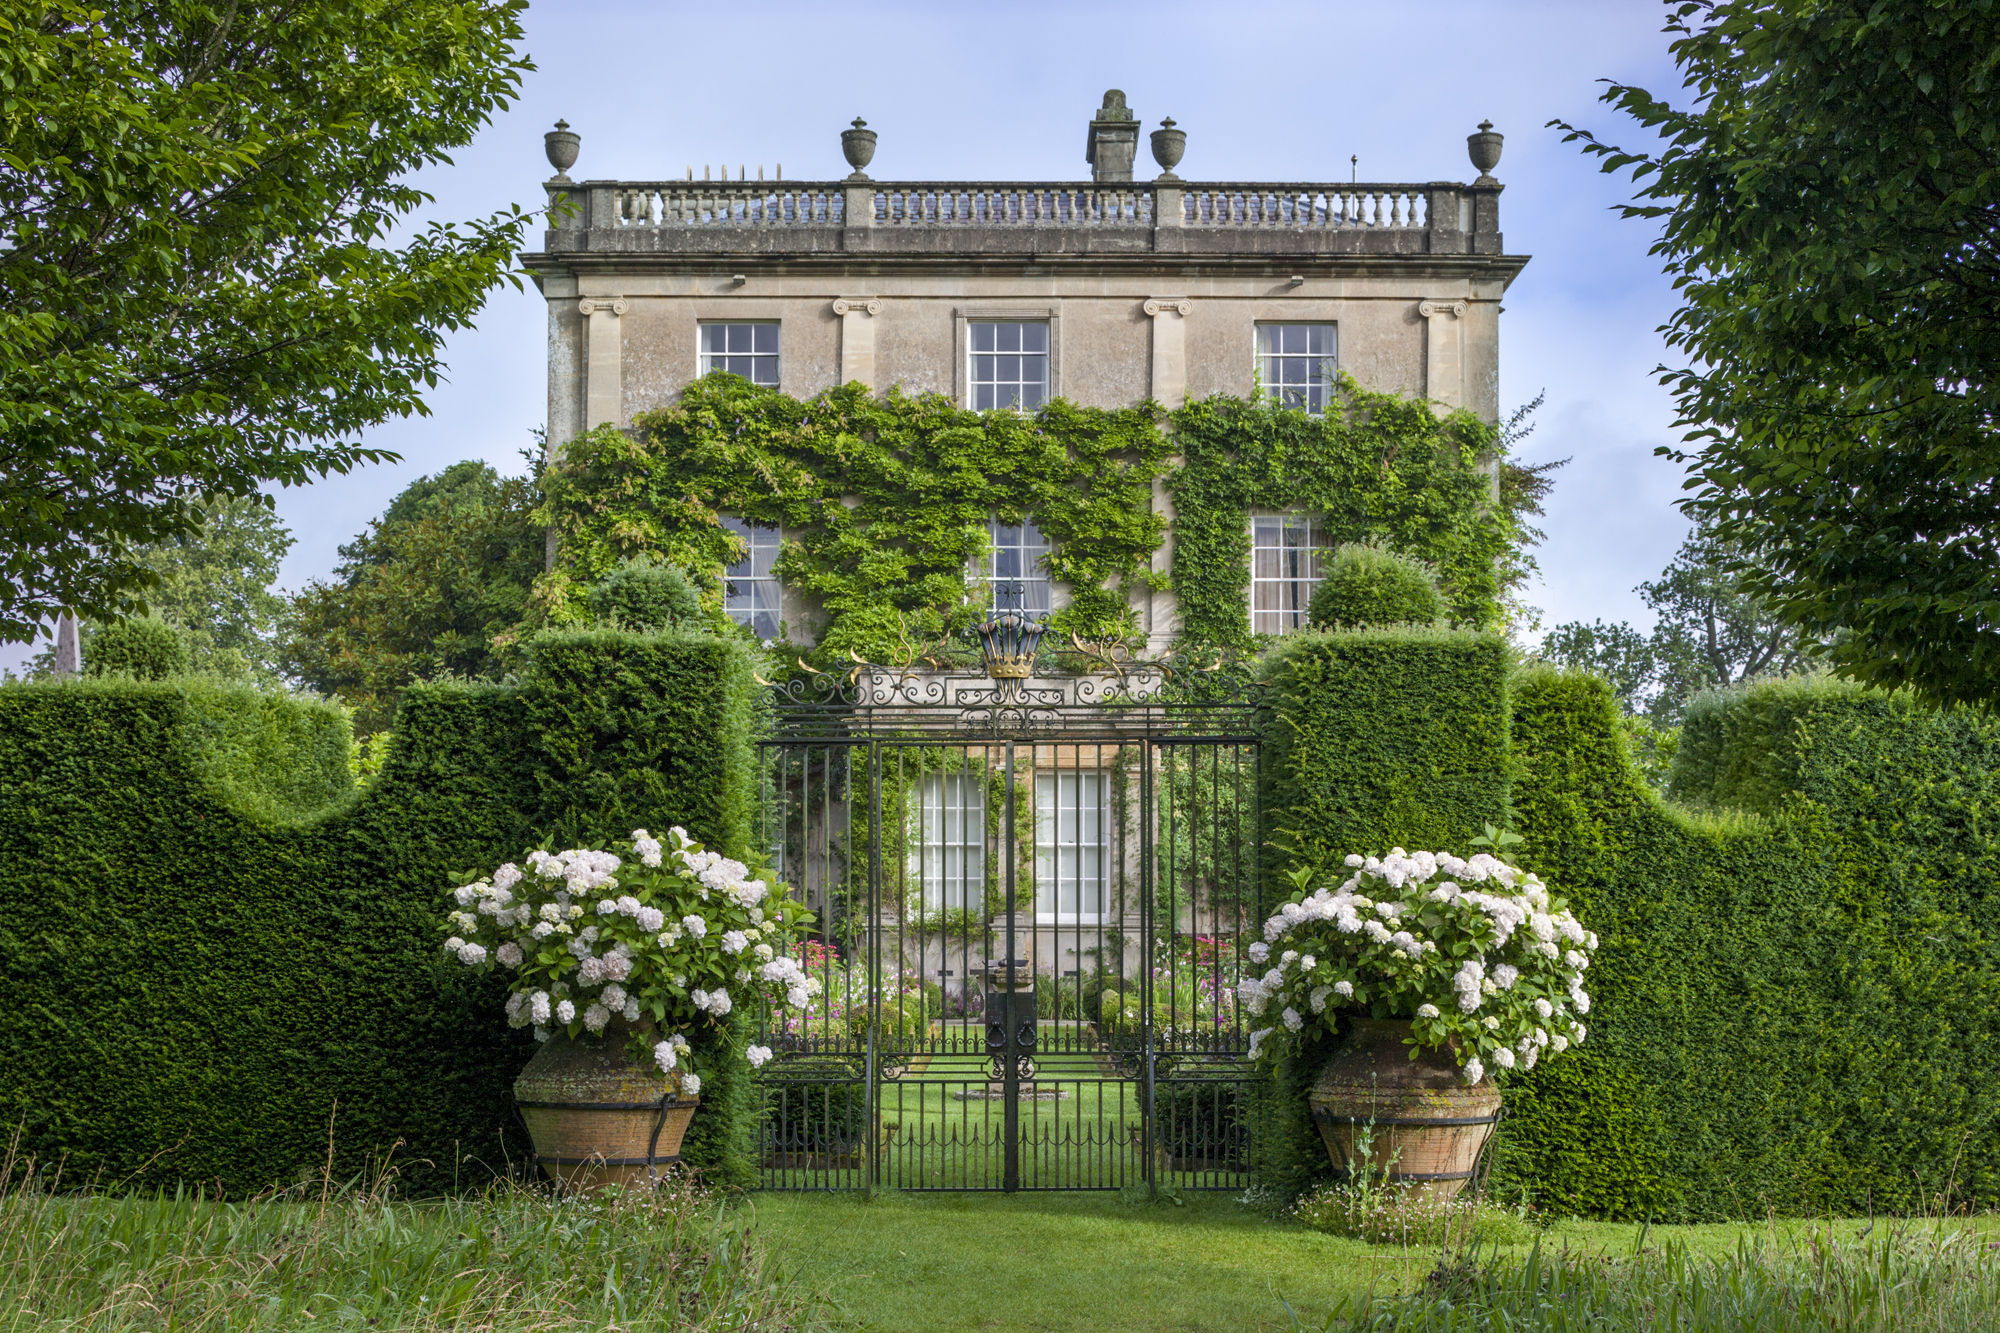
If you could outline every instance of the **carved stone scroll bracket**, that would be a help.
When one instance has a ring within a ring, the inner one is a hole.
[[[843,383],[858,382],[872,390],[876,381],[874,317],[880,314],[884,304],[880,297],[843,297],[832,300],[831,310],[841,321],[840,378]]]
[[[1463,407],[1467,401],[1465,379],[1464,322],[1470,305],[1464,300],[1426,300],[1419,302],[1417,311],[1427,324],[1426,353],[1426,396],[1444,409]]]
[[[1153,399],[1169,409],[1177,408],[1185,403],[1187,386],[1187,368],[1185,320],[1192,313],[1192,301],[1184,297],[1162,298],[1148,298],[1143,304],[1143,312],[1152,319],[1151,392]]]
[[[578,309],[587,321],[585,333],[585,430],[604,424],[622,425],[623,421],[622,370],[622,332],[619,319],[629,308],[625,298],[587,298],[580,299]]]

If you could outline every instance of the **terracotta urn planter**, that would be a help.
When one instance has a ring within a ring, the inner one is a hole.
[[[543,1172],[563,1190],[593,1190],[609,1185],[647,1184],[679,1161],[683,1137],[699,1105],[699,1097],[681,1097],[674,1083],[652,1066],[633,1063],[626,1050],[627,1027],[615,1021],[601,1037],[556,1035],[541,1045],[515,1082],[515,1094]]]
[[[1308,1096],[1312,1115],[1336,1168],[1350,1175],[1358,1168],[1375,1178],[1447,1198],[1457,1194],[1473,1176],[1479,1153],[1499,1120],[1502,1096],[1489,1080],[1468,1088],[1450,1051],[1424,1051],[1413,1061],[1406,1043],[1412,1024],[1407,1020],[1358,1019]],[[1365,1158],[1359,1159],[1358,1139],[1373,1134]]]

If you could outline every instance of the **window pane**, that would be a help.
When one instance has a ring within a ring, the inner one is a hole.
[[[751,326],[754,336],[753,348],[756,352],[774,354],[778,351],[777,340],[778,327],[774,324],[766,323]]]
[[[1329,324],[1269,324],[1257,326],[1258,375],[1266,393],[1278,406],[1318,413],[1325,410],[1337,375],[1335,362],[1336,326]]]
[[[706,324],[701,327],[701,346],[704,351],[711,352],[726,350],[726,326],[717,324]]]
[[[1253,632],[1268,634],[1288,633],[1305,626],[1305,612],[1320,576],[1324,542],[1324,532],[1310,516],[1258,516],[1251,521],[1252,544],[1251,617]]]
[[[970,324],[969,400],[977,410],[997,407],[1029,410],[1040,406],[1048,399],[1048,326],[1042,322],[994,321]]]

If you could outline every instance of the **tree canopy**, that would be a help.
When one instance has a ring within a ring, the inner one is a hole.
[[[514,97],[527,62],[514,52],[526,0],[329,0],[304,6],[168,0],[85,6],[60,0],[0,0],[0,443],[0,639],[27,640],[60,607],[108,621],[140,609],[155,578],[134,548],[196,535],[208,497],[252,495],[267,483],[297,484],[390,455],[355,443],[356,432],[392,416],[423,412],[422,393],[437,382],[442,336],[467,324],[509,267],[526,217],[514,208],[460,226],[434,225],[391,236],[429,197],[408,182],[413,169],[443,161]]]
[[[2000,328],[2000,4],[1993,0],[1690,0],[1677,6],[1668,30],[1692,105],[1681,109],[1641,88],[1613,83],[1604,98],[1664,140],[1656,151],[1627,151],[1563,124],[1610,171],[1630,170],[1640,190],[1625,214],[1661,224],[1656,247],[1684,302],[1663,332],[1690,365],[1666,372],[1687,444],[1667,453],[1689,466],[1687,509],[1737,551],[1740,578],[1779,618],[1824,641],[1842,673],[1952,704],[2000,699],[2000,440],[1996,440]]]
[[[1544,638],[1540,656],[1563,665],[1584,668],[1604,674],[1627,713],[1642,714],[1658,727],[1678,727],[1689,699],[1703,690],[1734,685],[1762,676],[1788,674],[1818,663],[1817,650],[1796,629],[1775,617],[1765,603],[1747,587],[1733,554],[1710,530],[1692,531],[1660,577],[1636,587],[1657,620],[1651,634],[1643,634],[1625,622],[1571,622],[1553,627]]]
[[[517,627],[527,614],[531,585],[544,566],[545,530],[534,514],[539,496],[526,478],[503,478],[488,464],[468,460],[410,484],[364,534],[339,549],[342,560],[331,583],[313,582],[293,598],[284,636],[285,663],[303,684],[340,698],[357,711],[356,730],[368,733],[388,726],[404,686],[443,674],[491,678],[504,668],[493,640]]]

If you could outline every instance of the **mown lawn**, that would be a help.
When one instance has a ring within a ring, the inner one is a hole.
[[[738,1223],[765,1241],[779,1273],[828,1302],[841,1322],[886,1333],[995,1329],[1116,1333],[1123,1330],[1283,1330],[1324,1327],[1329,1313],[1351,1295],[1411,1291],[1438,1262],[1434,1250],[1373,1247],[1273,1219],[1227,1195],[1187,1196],[1183,1206],[1115,1194],[887,1194],[865,1203],[858,1195],[759,1193],[738,1206]],[[1783,1244],[1824,1234],[1850,1243],[1864,1232],[1862,1220],[1649,1228],[1647,1249],[1678,1244],[1694,1255],[1726,1256],[1746,1240]],[[1549,1250],[1628,1256],[1641,1235],[1637,1225],[1569,1221],[1555,1225],[1540,1242]],[[2000,1235],[1991,1218],[1975,1224],[1990,1236]]]

